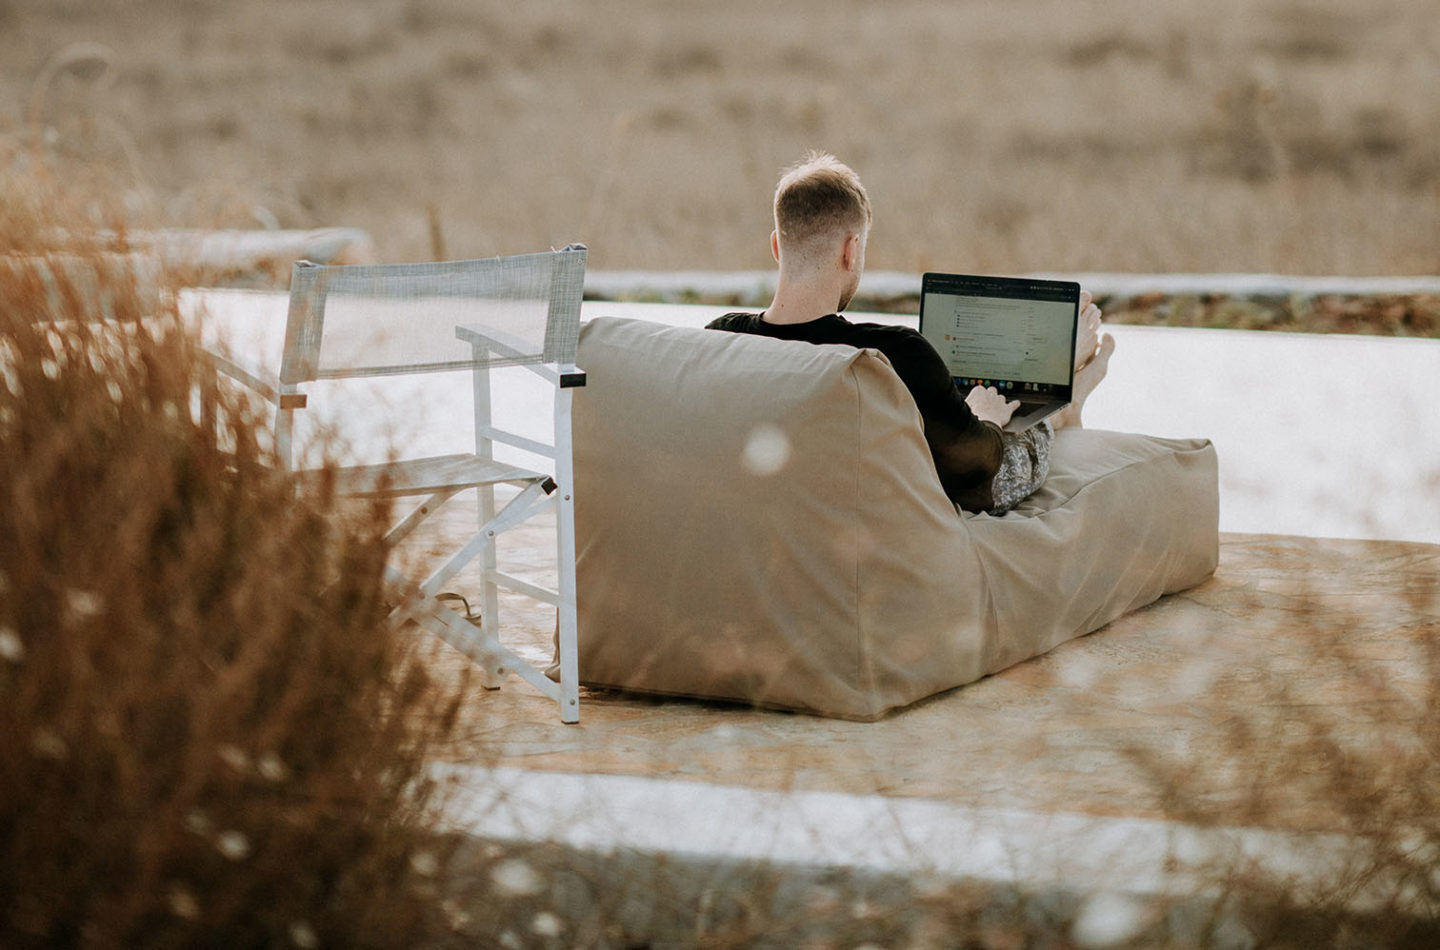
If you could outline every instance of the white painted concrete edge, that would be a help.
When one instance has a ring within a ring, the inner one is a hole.
[[[1404,883],[1383,872],[1364,879],[1375,852],[1371,842],[1335,834],[1293,834],[1249,828],[1203,827],[1159,820],[973,808],[932,800],[810,792],[776,792],[645,777],[548,772],[467,766],[439,766],[435,777],[452,783],[444,830],[490,841],[546,842],[605,855],[628,850],[784,866],[830,867],[981,882],[1037,890],[1060,889],[1087,895],[1182,899],[1222,894],[1238,872],[1282,886],[1291,897],[1345,895],[1344,905],[1356,912],[1405,905],[1419,896],[1406,893]]]

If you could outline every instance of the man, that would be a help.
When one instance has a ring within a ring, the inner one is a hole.
[[[1074,402],[1065,410],[1020,434],[1002,432],[1019,401],[1008,401],[991,386],[960,393],[942,358],[918,332],[905,327],[850,322],[840,315],[858,290],[872,215],[868,196],[856,173],[830,155],[815,153],[783,174],[775,194],[771,252],[779,266],[777,289],[771,304],[762,314],[730,313],[710,323],[709,328],[817,343],[834,343],[877,349],[886,356],[915,399],[923,420],[925,436],[946,494],[965,511],[1003,514],[1038,488],[1046,477],[1054,427],[1080,426],[1083,403],[1105,375],[1114,342],[1110,335],[1099,336],[1100,312],[1086,292],[1081,295]]]

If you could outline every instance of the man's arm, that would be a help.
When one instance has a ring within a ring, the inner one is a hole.
[[[924,422],[925,435],[945,494],[962,509],[972,512],[988,511],[994,506],[993,483],[1005,460],[1005,444],[1001,427],[1015,410],[996,391],[977,388],[967,396],[959,391],[943,359],[923,337],[912,331],[894,333],[887,341],[886,354],[916,400]]]
[[[1003,457],[992,484],[990,503],[983,509],[991,514],[1000,515],[1013,508],[1041,486],[1048,475],[1050,446],[1053,441],[1053,428],[1047,420],[1020,433],[1002,432]],[[1009,421],[1019,404],[1019,400],[1008,400],[993,387],[985,388],[977,386],[966,396],[966,402],[978,419],[1003,427]]]

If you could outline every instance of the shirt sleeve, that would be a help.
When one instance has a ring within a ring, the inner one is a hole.
[[[986,510],[991,514],[1000,515],[1013,508],[1041,486],[1049,473],[1049,461],[1054,432],[1048,419],[1020,433],[1003,433],[1003,456],[992,485],[992,506]]]
[[[949,498],[964,510],[974,512],[990,510],[995,504],[992,492],[1006,454],[1004,436],[999,427],[976,418],[941,357],[923,337],[911,331],[888,341],[886,354],[914,397],[924,422],[925,437],[930,448],[942,486]]]

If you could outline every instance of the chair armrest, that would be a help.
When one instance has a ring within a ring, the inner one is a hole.
[[[207,348],[204,352],[219,372],[253,391],[269,402],[278,406],[282,405],[282,396],[292,397],[298,394],[282,393],[278,378],[259,369]]]
[[[522,365],[553,384],[561,386],[584,385],[584,375],[573,370],[563,374],[551,369],[542,362],[542,357],[534,353],[533,345],[515,336],[482,324],[469,324],[456,326],[456,335],[459,340],[470,343],[475,349],[485,348],[505,359],[511,360],[517,365]]]
[[[456,335],[459,340],[466,342],[477,348],[484,347],[503,357],[518,360],[539,361],[533,351],[534,346],[519,338],[483,324],[469,324],[456,326]]]

